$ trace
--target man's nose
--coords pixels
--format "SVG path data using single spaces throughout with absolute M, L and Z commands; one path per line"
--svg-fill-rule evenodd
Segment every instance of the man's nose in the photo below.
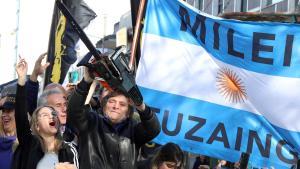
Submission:
M 65 105 L 66 106 L 62 106 L 63 113 L 64 112 L 68 111 L 67 110 L 67 106 Z
M 113 106 L 114 109 L 119 109 L 119 104 L 118 103 L 114 103 Z

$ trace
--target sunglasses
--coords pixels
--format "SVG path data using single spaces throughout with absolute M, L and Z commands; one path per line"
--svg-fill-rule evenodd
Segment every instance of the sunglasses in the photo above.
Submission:
M 165 165 L 169 168 L 176 169 L 180 169 L 180 163 L 170 162 L 165 162 Z

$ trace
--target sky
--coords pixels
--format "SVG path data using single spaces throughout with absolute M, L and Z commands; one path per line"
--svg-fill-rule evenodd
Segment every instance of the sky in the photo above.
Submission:
M 48 48 L 48 42 L 54 4 L 54 0 L 20 0 L 19 31 L 17 35 L 16 31 L 17 19 L 16 10 L 18 5 L 16 0 L 12 0 L 8 1 L 0 0 L 0 4 L 6 4 L 0 6 L 0 73 L 0 84 L 7 82 L 15 78 L 15 71 L 14 67 L 16 60 L 17 53 L 28 61 L 29 67 L 28 74 L 30 74 L 33 68 L 35 61 L 40 54 L 46 52 Z M 85 0 L 92 10 L 93 9 L 97 16 L 85 30 L 86 33 L 93 43 L 101 39 L 104 35 L 108 35 L 113 33 L 113 25 L 120 20 L 121 15 L 129 11 L 130 9 L 130 0 Z M 18 52 L 15 49 L 16 40 L 18 43 Z

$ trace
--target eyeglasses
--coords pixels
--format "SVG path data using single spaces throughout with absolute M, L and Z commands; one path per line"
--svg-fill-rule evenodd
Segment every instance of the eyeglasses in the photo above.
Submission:
M 38 117 L 43 118 L 56 118 L 57 116 L 57 112 L 56 111 L 52 111 L 50 115 L 50 113 L 46 113 L 45 111 L 45 113 L 43 112 L 38 115 Z M 52 117 L 49 116 L 53 115 L 52 116 Z
M 167 167 L 169 168 L 176 169 L 180 169 L 180 161 L 179 163 L 171 162 L 164 162 Z

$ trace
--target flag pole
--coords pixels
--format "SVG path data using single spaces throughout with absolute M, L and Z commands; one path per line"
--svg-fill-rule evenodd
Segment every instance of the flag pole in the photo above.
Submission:
M 129 61 L 129 65 L 128 65 L 130 70 L 132 71 L 133 69 L 133 67 L 136 55 L 136 52 L 139 41 L 141 30 L 141 23 L 143 16 L 144 11 L 146 2 L 146 0 L 141 0 L 139 6 L 139 7 L 138 13 L 137 20 L 135 27 L 133 40 L 132 44 L 130 60 Z

